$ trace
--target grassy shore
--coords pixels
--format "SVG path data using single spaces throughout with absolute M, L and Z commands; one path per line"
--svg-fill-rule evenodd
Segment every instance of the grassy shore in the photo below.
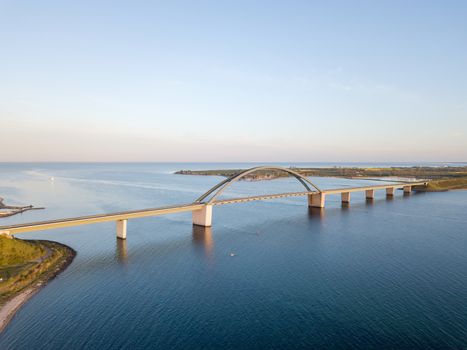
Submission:
M 340 167 L 324 168 L 290 168 L 293 170 L 305 176 L 330 177 L 353 178 L 351 179 L 364 178 L 373 178 L 396 177 L 430 180 L 430 184 L 425 188 L 419 188 L 419 190 L 434 191 L 439 191 L 455 189 L 467 189 L 467 166 L 454 167 L 450 166 L 448 167 L 400 167 L 378 168 Z M 185 175 L 219 176 L 229 177 L 238 173 L 245 169 L 221 169 L 219 170 L 181 170 L 176 172 L 176 174 Z M 261 170 L 247 175 L 242 179 L 248 181 L 267 180 L 290 176 L 287 172 L 272 169 Z
M 420 191 L 435 192 L 452 190 L 467 189 L 467 177 L 462 177 L 460 178 L 450 178 L 434 180 L 429 182 L 428 186 L 419 188 L 417 186 L 415 189 Z
M 64 245 L 52 241 L 22 240 L 4 235 L 0 235 L 0 330 L 1 332 L 19 307 L 42 286 L 53 278 L 70 264 L 76 254 L 74 250 Z

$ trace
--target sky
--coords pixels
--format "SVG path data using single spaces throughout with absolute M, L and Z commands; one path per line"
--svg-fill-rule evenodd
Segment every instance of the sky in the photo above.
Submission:
M 243 0 L 193 1 L 46 1 L 0 0 L 0 161 L 89 161 L 290 162 L 315 162 L 467 161 L 467 1 L 384 1 L 284 1 Z

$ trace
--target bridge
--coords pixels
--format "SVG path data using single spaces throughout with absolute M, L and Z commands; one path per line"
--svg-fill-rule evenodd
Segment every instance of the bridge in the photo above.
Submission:
M 409 194 L 414 186 L 426 186 L 428 182 L 402 182 L 377 185 L 322 190 L 313 183 L 306 177 L 290 169 L 281 167 L 255 167 L 241 172 L 226 179 L 212 188 L 192 203 L 154 208 L 93 215 L 13 225 L 0 227 L 0 234 L 10 235 L 20 233 L 61 228 L 73 226 L 115 221 L 117 238 L 126 239 L 127 233 L 127 221 L 130 219 L 184 212 L 192 212 L 193 225 L 208 227 L 212 226 L 212 210 L 213 206 L 254 201 L 266 200 L 278 198 L 306 196 L 308 199 L 308 206 L 315 208 L 324 208 L 326 195 L 341 194 L 341 201 L 344 205 L 350 203 L 351 192 L 363 192 L 366 199 L 373 199 L 376 190 L 384 190 L 387 197 L 392 197 L 397 189 L 402 189 L 405 194 Z M 293 177 L 304 186 L 304 191 L 273 194 L 219 200 L 218 197 L 231 185 L 252 173 L 265 170 L 282 171 Z

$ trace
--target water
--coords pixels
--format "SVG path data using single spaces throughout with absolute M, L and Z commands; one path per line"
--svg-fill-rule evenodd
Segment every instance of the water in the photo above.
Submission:
M 149 348 L 172 349 L 213 349 L 224 348 L 247 349 L 349 349 L 438 349 L 467 347 L 467 190 L 441 193 L 398 194 L 390 201 L 379 191 L 373 203 L 367 203 L 361 194 L 353 194 L 350 208 L 341 208 L 339 196 L 328 196 L 325 211 L 308 211 L 305 198 L 288 198 L 215 207 L 213 229 L 193 229 L 189 212 L 129 221 L 127 242 L 116 241 L 114 222 L 26 234 L 20 237 L 52 239 L 73 247 L 78 253 L 70 267 L 32 298 L 20 311 L 0 337 L 0 349 L 138 349 Z M 2 225 L 63 217 L 190 202 L 222 179 L 214 177 L 172 175 L 174 170 L 195 168 L 248 167 L 252 164 L 0 164 L 0 194 L 8 204 L 31 204 L 48 207 L 43 211 L 32 211 L 2 220 Z M 300 191 L 302 186 L 292 178 L 272 181 L 236 183 L 224 197 L 271 192 Z M 317 185 L 326 188 L 365 184 L 372 182 L 325 178 L 312 178 Z

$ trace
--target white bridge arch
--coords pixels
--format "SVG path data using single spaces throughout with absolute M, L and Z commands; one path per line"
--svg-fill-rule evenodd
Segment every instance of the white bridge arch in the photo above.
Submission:
M 316 192 L 311 188 L 314 188 L 318 193 L 322 193 L 321 189 L 319 188 L 306 177 L 302 175 L 297 172 L 287 168 L 275 166 L 260 166 L 244 170 L 226 179 L 210 189 L 195 201 L 194 203 L 215 204 L 217 197 L 229 187 L 234 183 L 238 181 L 247 175 L 263 170 L 275 170 L 282 171 L 291 175 L 297 179 L 305 188 L 309 192 Z M 211 194 L 212 196 L 209 200 L 205 201 Z

